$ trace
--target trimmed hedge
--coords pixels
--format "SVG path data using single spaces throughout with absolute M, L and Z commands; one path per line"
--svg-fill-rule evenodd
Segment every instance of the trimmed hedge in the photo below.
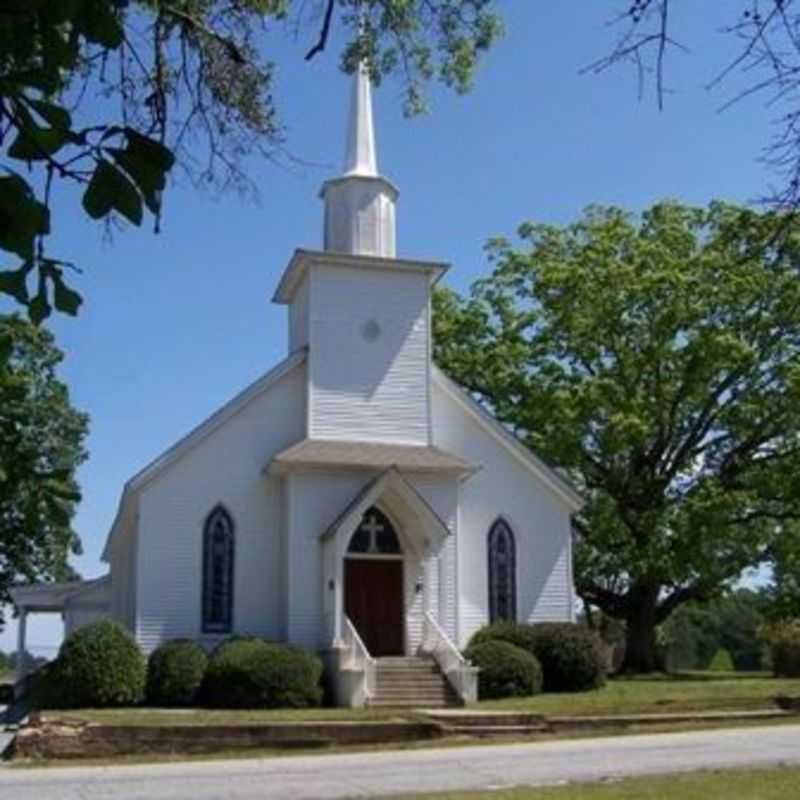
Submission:
M 528 696 L 539 693 L 542 687 L 542 671 L 538 660 L 528 652 L 506 641 L 495 640 L 479 642 L 469 645 L 464 654 L 480 671 L 478 677 L 478 687 L 479 699 L 497 699 L 516 696 Z
M 574 623 L 539 623 L 531 626 L 534 634 L 534 652 L 541 662 L 544 675 L 544 690 L 551 692 L 567 692 L 586 691 L 602 687 L 606 683 L 607 661 L 604 646 L 599 636 L 584 626 Z
M 146 676 L 146 664 L 145 659 L 133 637 L 118 624 L 109 620 L 102 620 L 77 629 L 63 642 L 56 660 L 44 668 L 36 692 L 35 702 L 42 708 L 66 708 L 124 706 L 138 703 L 143 699 Z
M 211 655 L 201 691 L 201 698 L 206 705 L 223 708 L 298 708 L 319 706 L 322 698 L 321 680 L 323 665 L 318 657 L 296 646 L 274 643 L 254 638 L 235 638 L 222 643 Z
M 146 693 L 148 704 L 165 706 L 184 706 L 191 705 L 197 697 L 203 681 L 209 658 L 199 645 L 189 640 L 174 640 L 163 644 L 154 650 L 148 659 Z
M 491 641 L 503 641 L 523 649 L 538 658 L 543 674 L 543 688 L 545 692 L 569 692 L 590 690 L 604 686 L 606 677 L 607 660 L 603 643 L 595 633 L 584 626 L 574 623 L 557 623 L 519 624 L 504 621 L 485 626 L 473 635 L 469 645 Z
M 503 620 L 484 626 L 474 633 L 469 642 L 469 646 L 489 641 L 505 641 L 535 655 L 535 634 L 533 625 L 521 624 Z

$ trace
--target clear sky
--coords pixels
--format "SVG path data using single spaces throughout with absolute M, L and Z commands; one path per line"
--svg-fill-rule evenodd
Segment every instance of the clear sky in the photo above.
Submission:
M 736 1 L 679 4 L 679 35 L 692 53 L 669 58 L 666 111 L 658 113 L 652 90 L 639 103 L 633 71 L 581 76 L 579 70 L 611 47 L 615 34 L 605 24 L 621 2 L 572 3 L 519 0 L 502 4 L 508 32 L 480 69 L 473 92 L 459 97 L 440 87 L 431 91 L 432 114 L 411 121 L 402 118 L 400 85 L 388 82 L 375 92 L 379 169 L 399 187 L 398 255 L 451 262 L 447 283 L 460 291 L 488 270 L 482 247 L 490 236 L 511 235 L 525 219 L 568 224 L 590 203 L 616 204 L 637 211 L 664 197 L 701 205 L 714 197 L 746 203 L 765 192 L 771 176 L 757 158 L 770 135 L 769 119 L 778 114 L 758 98 L 719 114 L 741 80 L 710 91 L 704 87 L 736 52 L 734 42 L 719 31 L 742 4 Z M 294 247 L 320 248 L 323 220 L 317 188 L 340 169 L 350 83 L 336 68 L 337 54 L 333 49 L 307 65 L 302 57 L 314 33 L 296 41 L 277 34 L 267 40 L 278 64 L 276 94 L 292 155 L 313 166 L 284 168 L 253 161 L 249 169 L 260 190 L 260 203 L 243 202 L 234 195 L 213 196 L 180 182 L 167 192 L 162 233 L 128 228 L 107 241 L 102 228 L 66 204 L 56 205 L 53 252 L 82 264 L 86 271 L 76 281 L 87 302 L 77 319 L 59 317 L 49 323 L 67 357 L 60 374 L 70 387 L 74 404 L 91 415 L 90 458 L 79 473 L 84 497 L 75 520 L 86 551 L 75 565 L 86 578 L 106 571 L 98 559 L 126 480 L 286 354 L 286 311 L 269 300 Z M 61 642 L 60 620 L 33 617 L 27 638 L 35 651 Z M 15 626 L 12 621 L 0 635 L 0 650 L 14 648 Z

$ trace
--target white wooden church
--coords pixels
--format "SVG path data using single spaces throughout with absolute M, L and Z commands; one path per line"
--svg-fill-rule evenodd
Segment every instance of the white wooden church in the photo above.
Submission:
M 422 665 L 441 673 L 445 691 L 469 701 L 475 695 L 475 672 L 459 653 L 476 629 L 501 617 L 522 621 L 569 620 L 573 618 L 570 518 L 582 501 L 566 481 L 521 444 L 431 361 L 430 293 L 448 269 L 446 264 L 395 257 L 395 187 L 377 172 L 369 79 L 360 71 L 354 78 L 343 176 L 324 182 L 324 250 L 296 250 L 280 279 L 273 301 L 288 308 L 288 356 L 126 483 L 102 557 L 111 569 L 103 579 L 78 584 L 19 587 L 13 594 L 20 613 L 20 648 L 25 647 L 25 614 L 35 611 L 62 611 L 67 631 L 99 616 L 110 616 L 129 628 L 146 652 L 170 638 L 192 638 L 209 647 L 232 634 L 248 634 L 294 643 L 323 653 L 333 676 L 338 703 L 349 705 L 397 701 L 380 677 L 382 668 Z M 413 702 L 426 700 L 421 687 Z

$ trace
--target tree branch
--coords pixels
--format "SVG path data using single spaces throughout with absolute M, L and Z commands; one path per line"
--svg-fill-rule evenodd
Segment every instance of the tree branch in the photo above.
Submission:
M 308 52 L 305 57 L 305 61 L 309 61 L 320 52 L 324 51 L 329 36 L 333 12 L 335 5 L 335 0 L 328 0 L 320 36 L 318 41 Z

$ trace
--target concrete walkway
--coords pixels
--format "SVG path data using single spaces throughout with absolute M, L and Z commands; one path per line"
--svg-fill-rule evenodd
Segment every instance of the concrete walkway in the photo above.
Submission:
M 8 768 L 0 770 L 0 796 L 20 800 L 180 800 L 198 800 L 286 798 L 330 798 L 367 797 L 446 790 L 479 790 L 517 785 L 531 785 L 711 768 L 800 763 L 800 724 L 743 729 L 643 735 L 525 744 L 460 747 L 386 752 L 339 754 L 114 767 Z

